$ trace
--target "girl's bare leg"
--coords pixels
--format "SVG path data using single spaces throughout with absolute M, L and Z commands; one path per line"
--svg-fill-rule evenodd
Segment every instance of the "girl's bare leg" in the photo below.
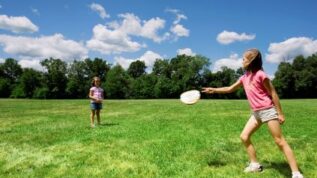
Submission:
M 95 112 L 96 114 L 95 110 L 91 110 L 90 120 L 91 122 L 91 127 L 94 127 L 94 122 Z
M 97 122 L 99 126 L 101 124 L 100 117 L 100 110 L 96 110 Z
M 250 118 L 248 122 L 246 124 L 242 132 L 241 133 L 240 138 L 242 141 L 245 147 L 249 157 L 251 163 L 255 163 L 257 162 L 256 153 L 255 149 L 251 141 L 251 137 L 254 132 L 261 126 L 261 123 L 254 118 Z M 253 117 L 252 115 L 251 117 Z
M 268 127 L 271 134 L 274 139 L 275 142 L 280 149 L 284 154 L 289 164 L 292 171 L 292 172 L 299 171 L 295 157 L 292 150 L 283 136 L 282 133 L 280 126 L 280 124 L 278 120 L 271 120 L 269 121 L 268 122 Z

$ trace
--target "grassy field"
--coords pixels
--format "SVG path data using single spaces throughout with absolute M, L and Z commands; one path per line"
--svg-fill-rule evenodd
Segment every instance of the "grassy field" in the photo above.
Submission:
M 89 116 L 90 112 L 88 100 L 22 100 L 0 99 L 0 177 L 132 177 L 141 178 L 158 177 L 177 177 L 181 178 L 188 177 L 226 177 L 261 178 L 265 177 L 278 178 L 290 177 L 291 173 L 283 155 L 273 141 L 265 124 L 254 136 L 253 140 L 258 154 L 259 161 L 264 165 L 264 172 L 253 174 L 244 174 L 243 170 L 248 161 L 246 152 L 240 141 L 239 136 L 242 129 L 249 116 L 248 102 L 244 100 L 202 100 L 195 105 L 190 106 L 181 104 L 178 100 L 106 100 L 102 112 L 102 125 L 93 129 L 89 127 Z M 294 151 L 301 169 L 306 177 L 310 178 L 317 177 L 317 100 L 282 100 L 282 104 L 286 117 L 286 123 L 282 126 L 284 135 Z

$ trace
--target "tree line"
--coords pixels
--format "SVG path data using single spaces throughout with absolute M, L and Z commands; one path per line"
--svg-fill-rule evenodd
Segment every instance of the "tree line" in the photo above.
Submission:
M 123 69 L 119 64 L 113 66 L 106 61 L 100 58 L 91 59 L 89 58 L 79 61 L 75 60 L 71 63 L 67 63 L 60 59 L 49 58 L 44 60 L 40 63 L 44 70 L 39 71 L 29 68 L 22 68 L 14 58 L 8 58 L 2 63 L 0 63 L 0 98 L 26 98 L 49 99 L 72 98 L 87 98 L 93 76 L 100 76 L 102 83 L 102 87 L 105 91 L 105 97 L 112 99 L 137 99 L 160 98 L 178 98 L 181 92 L 193 89 L 200 89 L 205 86 L 221 87 L 230 85 L 245 73 L 241 68 L 237 70 L 233 70 L 229 68 L 223 67 L 221 71 L 214 73 L 209 69 L 210 63 L 208 58 L 199 55 L 195 56 L 178 55 L 170 59 L 157 59 L 154 64 L 152 70 L 147 72 L 147 67 L 143 61 L 135 61 L 131 63 L 127 70 Z M 281 98 L 317 98 L 317 56 L 314 54 L 308 57 L 298 56 L 292 62 L 283 62 L 279 64 L 273 83 L 278 93 Z M 246 98 L 242 87 L 234 93 L 224 95 L 203 95 L 204 98 L 233 98 L 235 99 Z

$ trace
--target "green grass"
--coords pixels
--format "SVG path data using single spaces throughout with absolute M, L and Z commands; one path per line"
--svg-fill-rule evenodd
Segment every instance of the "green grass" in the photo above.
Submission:
M 257 178 L 270 177 L 279 178 L 290 177 L 291 172 L 283 155 L 275 144 L 269 133 L 265 124 L 253 137 L 259 160 L 265 166 L 265 171 L 258 174 L 244 174 L 243 170 L 248 161 L 246 152 L 240 141 L 239 136 L 249 116 L 249 107 L 246 100 L 202 100 L 198 103 L 190 106 L 181 104 L 178 100 L 106 100 L 102 112 L 102 125 L 92 130 L 89 126 L 89 116 L 90 112 L 88 100 L 22 100 L 0 99 L 0 177 L 125 177 L 147 178 L 152 177 L 196 177 L 248 177 Z M 286 117 L 286 123 L 282 126 L 284 135 L 293 149 L 300 167 L 306 177 L 317 177 L 317 171 L 317 100 L 282 100 L 282 104 Z

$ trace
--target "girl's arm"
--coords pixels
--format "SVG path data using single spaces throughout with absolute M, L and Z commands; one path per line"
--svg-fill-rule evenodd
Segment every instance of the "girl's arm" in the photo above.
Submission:
M 96 98 L 93 97 L 93 92 L 94 94 L 93 90 L 90 90 L 89 94 L 89 98 L 93 100 L 94 101 L 96 101 Z
M 220 94 L 231 93 L 235 91 L 240 87 L 242 86 L 242 84 L 239 80 L 237 81 L 233 84 L 231 86 L 218 88 L 206 87 L 203 88 L 202 92 L 204 93 L 211 94 L 218 93 Z
M 272 99 L 273 102 L 276 108 L 278 115 L 278 119 L 281 124 L 283 124 L 285 121 L 285 119 L 282 109 L 279 99 L 278 95 L 273 85 L 269 79 L 265 79 L 263 85 L 264 83 L 264 86 L 269 94 L 271 95 Z

